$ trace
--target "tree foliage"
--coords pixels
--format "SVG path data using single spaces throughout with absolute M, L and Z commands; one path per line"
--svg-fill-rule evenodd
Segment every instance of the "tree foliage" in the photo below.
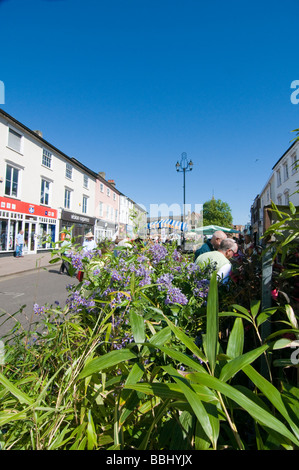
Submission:
M 229 227 L 232 223 L 233 220 L 230 206 L 225 202 L 219 199 L 212 198 L 211 200 L 204 203 L 203 208 L 203 222 L 204 226 L 209 225 L 217 225 Z

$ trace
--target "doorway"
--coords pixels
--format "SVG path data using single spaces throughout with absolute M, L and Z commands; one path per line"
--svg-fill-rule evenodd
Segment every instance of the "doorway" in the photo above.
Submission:
M 25 222 L 24 238 L 25 246 L 26 248 L 27 246 L 27 253 L 30 254 L 36 253 L 36 242 L 37 238 L 36 225 L 38 225 L 34 222 Z

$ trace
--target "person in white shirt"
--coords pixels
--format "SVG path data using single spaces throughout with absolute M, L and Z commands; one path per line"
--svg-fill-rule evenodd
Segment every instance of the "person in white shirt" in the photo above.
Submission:
M 85 236 L 85 240 L 83 244 L 83 247 L 84 251 L 91 251 L 97 248 L 97 245 L 94 239 L 92 232 L 88 232 Z
M 21 257 L 23 257 L 22 250 L 23 252 L 24 238 L 24 232 L 25 231 L 21 230 L 20 231 L 16 237 L 16 258 Z

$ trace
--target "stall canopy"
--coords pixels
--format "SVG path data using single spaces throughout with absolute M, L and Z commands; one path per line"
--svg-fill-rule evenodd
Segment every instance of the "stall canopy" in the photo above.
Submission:
M 147 228 L 150 229 L 169 228 L 178 230 L 185 231 L 189 228 L 187 228 L 187 223 L 185 223 L 171 219 L 163 219 L 161 220 L 153 221 L 147 224 Z
M 195 228 L 194 231 L 197 233 L 202 233 L 206 235 L 211 235 L 216 231 L 220 230 L 226 233 L 240 233 L 239 231 L 234 229 L 220 226 L 214 225 L 207 225 L 209 226 L 204 226 Z

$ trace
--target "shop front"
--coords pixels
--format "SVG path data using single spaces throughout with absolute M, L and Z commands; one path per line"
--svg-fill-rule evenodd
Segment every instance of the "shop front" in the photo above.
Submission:
M 51 208 L 4 197 L 0 197 L 0 231 L 1 235 L 0 244 L 0 254 L 13 253 L 16 247 L 16 236 L 20 230 L 24 230 L 24 254 L 33 254 L 43 250 L 50 250 L 52 243 L 56 241 L 57 229 L 57 210 Z
M 110 240 L 114 240 L 118 234 L 118 224 L 110 223 L 103 220 L 98 220 L 96 221 L 95 230 L 95 239 L 98 243 L 106 239 Z
M 85 235 L 91 231 L 94 235 L 94 231 L 96 219 L 94 218 L 62 210 L 61 213 L 60 227 L 60 231 L 67 230 L 71 232 L 71 236 L 76 239 L 76 243 L 81 244 L 83 243 Z

